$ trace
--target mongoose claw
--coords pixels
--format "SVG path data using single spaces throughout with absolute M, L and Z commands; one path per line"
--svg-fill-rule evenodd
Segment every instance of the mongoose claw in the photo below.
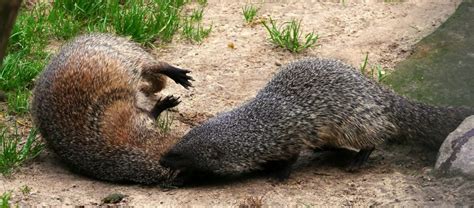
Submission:
M 159 72 L 167 76 L 173 80 L 178 84 L 182 85 L 184 88 L 189 89 L 189 87 L 192 87 L 192 84 L 189 82 L 195 80 L 190 76 L 187 74 L 191 72 L 190 70 L 182 69 L 173 66 L 169 66 Z
M 157 102 L 161 102 L 161 106 L 162 104 L 165 109 L 166 109 L 174 107 L 181 103 L 180 99 L 179 101 L 180 97 L 174 97 L 173 95 L 169 95 L 167 96 L 163 99 Z
M 165 110 L 176 106 L 181 102 L 179 99 L 181 97 L 175 97 L 171 95 L 169 95 L 164 98 L 157 101 L 157 102 L 153 108 L 150 112 L 150 116 L 155 119 Z

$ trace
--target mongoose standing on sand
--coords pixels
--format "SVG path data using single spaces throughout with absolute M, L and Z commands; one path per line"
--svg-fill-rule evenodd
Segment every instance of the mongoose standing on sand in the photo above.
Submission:
M 104 34 L 91 34 L 78 37 L 64 46 L 52 60 L 38 79 L 33 93 L 32 112 L 33 121 L 48 145 L 62 160 L 78 171 L 96 178 L 109 181 L 129 181 L 148 184 L 165 182 L 173 177 L 170 170 L 159 165 L 159 158 L 173 142 L 154 127 L 154 121 L 161 112 L 178 104 L 179 100 L 171 95 L 159 100 L 149 109 L 136 103 L 142 97 L 151 97 L 165 86 L 165 75 L 186 88 L 190 86 L 191 77 L 186 74 L 190 71 L 177 68 L 163 62 L 159 62 L 137 45 L 127 39 Z
M 193 129 L 188 133 L 166 154 L 161 159 L 162 165 L 180 171 L 183 176 L 201 173 L 210 173 L 227 176 L 232 176 L 267 168 L 278 169 L 281 178 L 289 177 L 291 165 L 304 148 L 345 148 L 359 151 L 350 166 L 354 169 L 361 165 L 368 158 L 375 146 L 390 138 L 405 138 L 415 140 L 423 140 L 428 144 L 438 147 L 449 133 L 457 127 L 464 118 L 474 113 L 473 110 L 461 108 L 448 108 L 431 106 L 408 100 L 381 86 L 359 73 L 353 68 L 339 61 L 320 59 L 307 59 L 292 63 L 285 67 L 252 99 L 236 109 L 223 113 Z

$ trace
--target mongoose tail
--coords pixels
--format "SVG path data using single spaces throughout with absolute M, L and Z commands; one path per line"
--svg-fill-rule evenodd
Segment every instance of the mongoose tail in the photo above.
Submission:
M 438 150 L 448 134 L 455 130 L 464 119 L 471 115 L 474 115 L 474 110 L 466 107 L 451 107 L 435 106 L 408 99 L 401 96 L 395 95 L 393 99 L 392 107 L 390 111 L 392 122 L 398 131 L 390 138 L 385 138 L 388 139 L 404 143 L 405 142 L 424 145 L 429 151 L 438 151 Z M 375 148 L 371 147 L 372 148 L 361 149 L 355 156 L 347 168 L 348 171 L 357 171 L 368 159 L 370 155 Z
M 461 122 L 467 117 L 474 114 L 474 109 L 463 107 L 448 107 L 434 106 L 410 100 L 398 96 L 394 98 L 393 111 L 392 115 L 394 120 L 394 124 L 398 126 L 399 132 L 398 138 L 407 140 L 410 142 L 422 143 L 432 150 L 437 151 L 450 132 L 454 131 Z

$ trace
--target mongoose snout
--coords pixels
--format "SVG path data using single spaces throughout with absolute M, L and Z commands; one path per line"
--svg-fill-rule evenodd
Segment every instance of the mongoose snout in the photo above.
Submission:
M 160 160 L 160 164 L 164 167 L 170 168 L 174 170 L 184 171 L 187 167 L 188 168 L 192 167 L 193 162 L 191 157 L 186 155 L 184 152 L 184 154 L 171 152 L 169 152 L 165 154 L 167 155 L 162 156 Z

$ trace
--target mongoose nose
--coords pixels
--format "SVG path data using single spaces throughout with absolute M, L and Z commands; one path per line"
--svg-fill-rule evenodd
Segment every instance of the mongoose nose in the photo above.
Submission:
M 180 169 L 184 169 L 188 167 L 191 162 L 189 158 L 186 155 L 178 153 L 170 152 L 161 157 L 160 162 L 160 164 L 164 167 L 165 167 L 176 170 Z

